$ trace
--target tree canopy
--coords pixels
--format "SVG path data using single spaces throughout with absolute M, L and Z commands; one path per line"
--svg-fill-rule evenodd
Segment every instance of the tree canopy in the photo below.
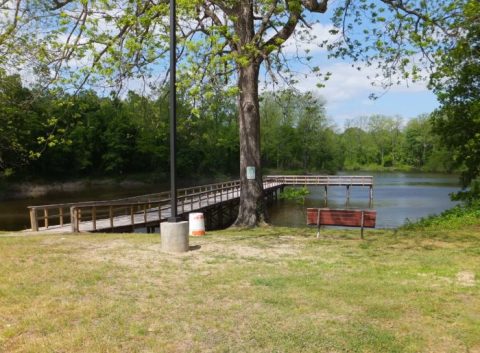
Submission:
M 223 84 L 228 93 L 237 96 L 239 137 L 241 193 L 237 226 L 255 226 L 266 220 L 262 189 L 260 137 L 259 75 L 262 67 L 274 80 L 280 77 L 288 78 L 289 69 L 282 47 L 294 34 L 306 40 L 314 35 L 311 25 L 316 19 L 316 14 L 326 13 L 328 4 L 334 5 L 332 34 L 340 34 L 334 43 L 324 43 L 334 57 L 342 57 L 376 66 L 383 74 L 382 86 L 406 80 L 420 79 L 422 66 L 433 66 L 443 50 L 450 48 L 458 36 L 457 21 L 466 0 L 411 1 L 395 0 L 347 0 L 334 3 L 327 0 L 180 0 L 178 8 L 179 26 L 177 34 L 181 45 L 178 52 L 181 57 L 179 88 L 188 92 L 191 114 L 199 115 L 198 104 L 200 97 L 213 98 L 216 87 Z M 47 1 L 7 0 L 2 3 L 0 34 L 0 49 L 3 54 L 0 65 L 9 65 L 13 62 L 22 70 L 32 70 L 40 77 L 42 83 L 59 82 L 63 88 L 71 88 L 77 92 L 85 86 L 111 88 L 124 86 L 125 80 L 134 79 L 137 85 L 155 82 L 152 78 L 168 71 L 163 58 L 167 50 L 168 1 L 162 0 L 57 0 Z M 255 180 L 247 180 L 246 173 L 247 166 L 256 168 Z M 319 68 L 312 68 L 319 75 L 323 74 Z
M 462 17 L 455 23 L 458 31 L 458 39 L 454 47 L 441 57 L 440 65 L 432 76 L 430 83 L 439 100 L 441 106 L 434 115 L 434 129 L 441 137 L 446 146 L 453 152 L 457 165 L 465 168 L 461 178 L 465 187 L 474 179 L 480 175 L 480 3 L 476 1 L 469 1 L 462 7 Z

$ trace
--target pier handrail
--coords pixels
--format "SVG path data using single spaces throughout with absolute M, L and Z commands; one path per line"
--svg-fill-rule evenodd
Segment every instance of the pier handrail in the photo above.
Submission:
M 162 217 L 162 210 L 167 209 L 170 202 L 170 191 L 110 200 L 80 202 L 29 206 L 31 226 L 32 231 L 39 231 L 39 222 L 43 222 L 43 227 L 47 229 L 53 226 L 62 226 L 69 221 L 72 225 L 72 230 L 79 232 L 81 221 L 92 221 L 94 230 L 98 213 L 106 212 L 112 228 L 116 215 L 129 213 L 134 227 L 134 216 L 143 212 L 146 224 L 149 213 L 159 212 L 159 221 L 167 217 Z M 177 194 L 179 211 L 184 214 L 187 204 L 191 212 L 194 204 L 198 203 L 199 207 L 207 206 L 218 201 L 222 202 L 229 199 L 235 194 L 235 198 L 240 196 L 240 180 L 224 182 L 178 189 Z M 373 176 L 334 176 L 306 175 L 300 176 L 273 175 L 264 177 L 264 189 L 282 184 L 287 185 L 358 185 L 373 186 Z
M 367 186 L 373 186 L 373 176 L 350 176 L 328 175 L 269 175 L 265 178 L 272 180 L 283 183 L 287 185 L 306 185 L 310 184 L 317 185 L 344 185 Z
M 108 210 L 108 217 L 113 229 L 113 221 L 116 214 L 121 213 L 124 215 L 128 211 L 132 217 L 132 227 L 133 225 L 133 215 L 143 212 L 146 215 L 153 212 L 159 212 L 159 220 L 163 219 L 162 214 L 162 209 L 167 209 L 170 202 L 170 192 L 161 192 L 133 197 L 102 201 L 92 201 L 72 203 L 29 206 L 31 226 L 32 231 L 39 231 L 39 221 L 43 221 L 43 226 L 47 229 L 53 226 L 63 226 L 68 219 L 72 225 L 72 230 L 77 232 L 80 231 L 80 225 L 81 221 L 92 221 L 95 230 L 98 213 Z M 224 198 L 231 198 L 234 194 L 239 198 L 240 184 L 240 180 L 197 186 L 187 188 L 179 189 L 177 193 L 179 211 L 184 212 L 187 205 L 192 209 L 194 203 L 198 203 L 201 208 L 202 205 L 207 206 L 213 202 L 220 201 L 224 201 Z M 266 180 L 264 184 L 266 188 L 273 183 L 278 185 L 278 182 Z M 50 211 L 56 210 L 55 214 Z

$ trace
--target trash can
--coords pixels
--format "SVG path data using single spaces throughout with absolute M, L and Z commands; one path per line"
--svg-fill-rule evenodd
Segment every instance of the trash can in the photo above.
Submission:
M 203 213 L 190 213 L 189 216 L 189 235 L 192 236 L 201 236 L 205 235 L 205 224 L 204 217 Z

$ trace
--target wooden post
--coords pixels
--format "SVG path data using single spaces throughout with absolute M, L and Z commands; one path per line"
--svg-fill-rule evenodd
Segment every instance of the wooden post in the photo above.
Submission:
M 45 229 L 47 229 L 49 225 L 49 221 L 48 217 L 49 217 L 48 209 L 46 208 L 44 208 L 44 223 Z
M 317 238 L 319 238 L 320 232 L 320 215 L 321 211 L 322 210 L 318 209 L 317 220 L 318 227 L 317 232 Z
M 362 209 L 361 216 L 361 239 L 364 239 L 364 212 Z
M 346 188 L 347 188 L 346 192 L 347 200 L 351 199 L 350 198 L 350 185 L 347 185 Z
M 370 200 L 373 200 L 373 185 L 370 185 L 369 196 Z
M 36 213 L 36 208 L 32 207 L 31 209 L 30 207 L 30 215 L 31 227 L 32 231 L 38 231 L 38 223 Z
M 95 232 L 97 228 L 96 225 L 96 206 L 93 206 L 92 209 L 92 217 L 93 229 Z
M 71 227 L 72 233 L 75 233 L 79 232 L 79 229 L 77 209 L 74 205 L 70 209 Z
M 110 223 L 110 227 L 113 231 L 113 207 L 111 206 L 109 206 L 109 217 Z
M 325 190 L 325 200 L 329 199 L 328 198 L 328 189 L 327 185 L 324 186 Z
M 147 206 L 148 205 L 144 204 L 144 221 L 146 225 L 147 222 Z
M 60 207 L 59 210 L 59 220 L 60 226 L 63 226 L 64 224 L 64 220 L 63 207 Z
M 132 228 L 132 232 L 134 232 L 135 228 L 134 217 L 134 207 L 132 204 L 130 207 L 131 224 Z M 159 205 L 159 219 L 161 219 L 161 211 L 160 202 Z

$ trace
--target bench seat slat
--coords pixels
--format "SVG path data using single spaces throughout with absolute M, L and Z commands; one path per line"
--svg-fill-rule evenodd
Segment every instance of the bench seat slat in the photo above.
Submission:
M 362 227 L 362 210 L 337 210 L 327 209 L 307 208 L 307 225 L 328 225 L 337 226 L 358 227 Z M 363 226 L 367 228 L 374 228 L 376 221 L 376 211 L 363 211 L 364 215 L 364 222 Z M 317 216 L 320 210 L 320 218 Z

